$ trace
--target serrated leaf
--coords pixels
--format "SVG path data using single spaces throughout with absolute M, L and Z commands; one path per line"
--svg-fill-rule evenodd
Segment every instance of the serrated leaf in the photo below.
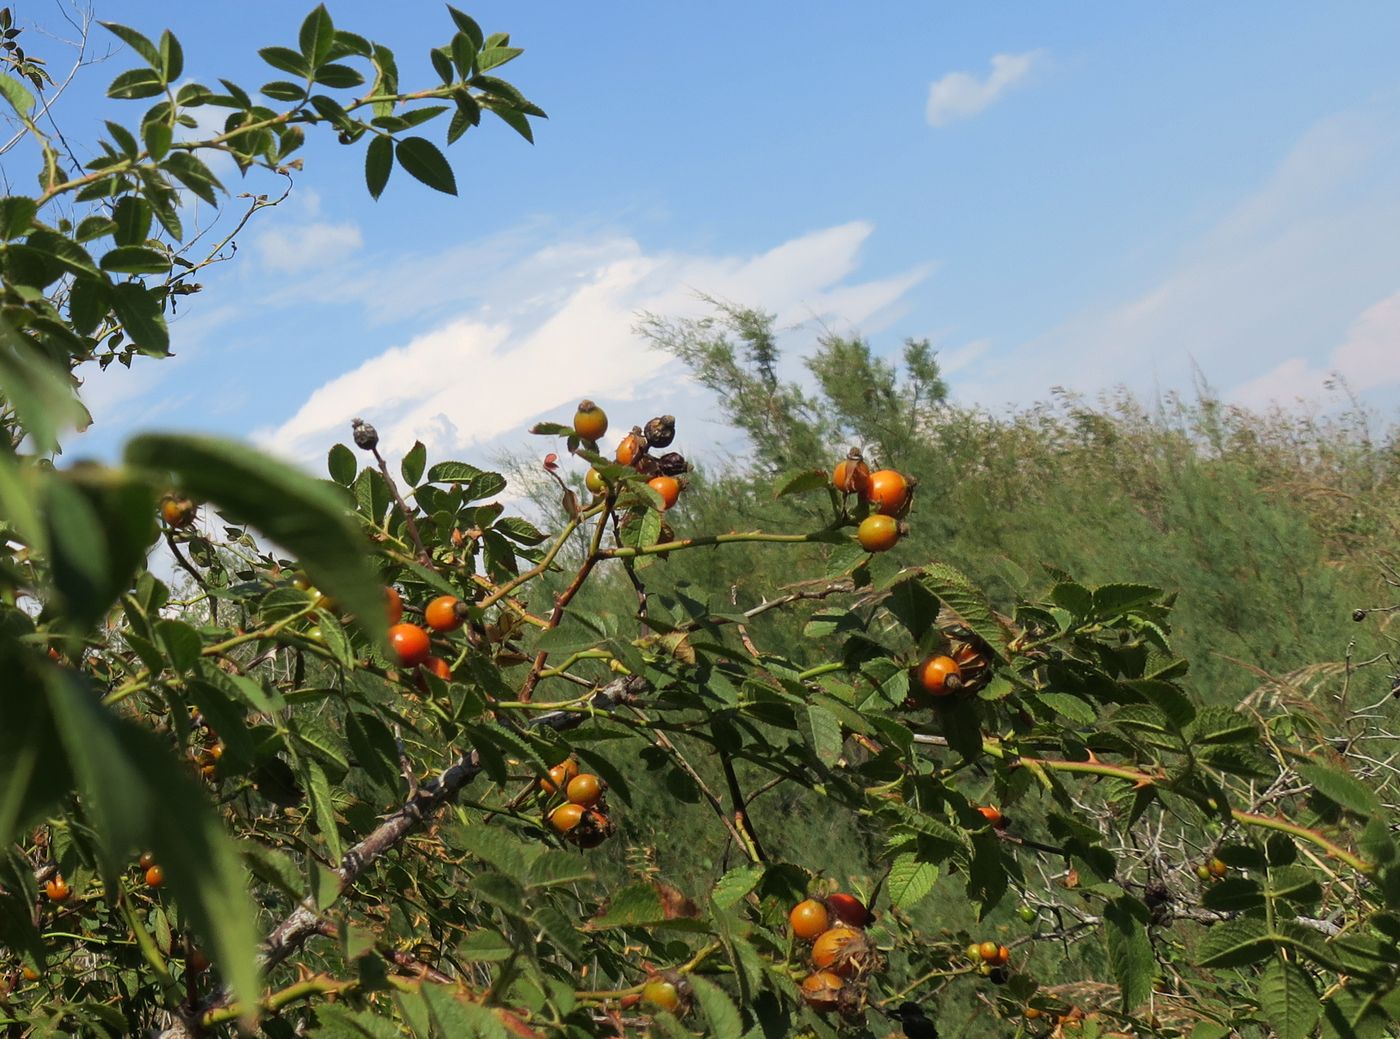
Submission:
M 115 77 L 109 86 L 107 92 L 108 96 L 117 99 L 131 100 L 157 96 L 165 92 L 165 84 L 159 72 L 154 69 L 141 68 L 126 71 Z
M 1213 925 L 1208 929 L 1197 950 L 1197 964 L 1202 967 L 1231 967 L 1244 966 L 1261 961 L 1270 955 L 1274 947 L 1274 938 L 1270 935 L 1262 921 L 1251 918 L 1240 917 Z
M 200 659 L 203 646 L 198 632 L 191 626 L 181 621 L 173 619 L 165 619 L 158 622 L 157 631 L 174 668 L 178 672 L 189 671 Z
M 588 929 L 595 930 L 655 924 L 666 920 L 659 894 L 652 885 L 644 883 L 632 883 L 614 891 L 604 911 L 587 922 Z
M 332 20 L 324 4 L 319 4 L 304 20 L 299 31 L 299 44 L 302 55 L 312 67 L 318 66 L 327 61 L 335 42 L 335 31 Z
M 817 703 L 810 703 L 807 709 L 807 727 L 806 734 L 814 752 L 822 763 L 828 766 L 832 765 L 840 758 L 843 742 L 840 724 L 832 713 Z
M 703 976 L 692 974 L 688 980 L 709 1025 L 708 1035 L 714 1039 L 741 1039 L 743 1032 L 742 1018 L 728 994 L 716 984 Z
M 435 483 L 470 483 L 483 475 L 484 471 L 468 463 L 456 461 L 444 461 L 435 464 L 429 468 L 427 476 L 428 482 Z
M 401 462 L 401 474 L 410 488 L 416 486 L 422 474 L 426 463 L 427 451 L 425 445 L 420 441 L 415 441 L 414 445 L 404 456 Z
M 309 73 L 309 67 L 301 54 L 286 47 L 274 46 L 260 49 L 258 53 L 266 63 L 279 70 L 300 78 L 306 78 Z
M 368 190 L 372 197 L 377 200 L 381 195 L 389 179 L 393 166 L 393 141 L 388 135 L 372 137 L 366 153 L 365 168 L 365 177 Z
M 171 269 L 171 261 L 169 255 L 162 251 L 143 246 L 133 245 L 125 245 L 114 248 L 103 255 L 101 261 L 102 269 L 109 272 L 135 274 L 163 274 Z
M 21 237 L 30 230 L 37 210 L 37 203 L 35 199 L 24 196 L 7 196 L 0 199 L 0 237 L 6 240 Z
M 1136 584 L 1116 583 L 1095 587 L 1092 592 L 1092 611 L 1094 615 L 1105 618 L 1115 616 L 1125 611 L 1149 605 L 1158 601 L 1164 593 L 1161 589 L 1151 586 Z
M 1314 761 L 1301 763 L 1295 766 L 1297 773 L 1320 794 L 1342 807 L 1368 818 L 1380 813 L 1380 803 L 1374 792 L 1354 777 L 1338 768 Z
M 425 138 L 414 136 L 398 140 L 395 152 L 398 164 L 416 179 L 434 189 L 450 195 L 457 195 L 455 179 L 451 166 L 437 146 Z
M 349 487 L 353 484 L 358 470 L 358 463 L 352 451 L 345 444 L 336 444 L 329 450 L 327 463 L 329 474 L 334 481 L 342 486 Z
M 28 117 L 33 110 L 35 103 L 34 95 L 16 78 L 7 73 L 0 74 L 0 92 L 20 116 Z
M 1049 692 L 1038 692 L 1028 697 L 1044 704 L 1063 716 L 1080 725 L 1092 725 L 1098 720 L 1099 710 L 1093 705 L 1077 696 L 1065 693 Z
M 937 563 L 926 567 L 923 582 L 926 588 L 941 600 L 955 621 L 969 628 L 1003 656 L 1009 637 L 1004 624 L 999 620 L 982 592 L 957 570 L 945 564 Z
M 775 485 L 774 498 L 781 498 L 789 495 L 806 493 L 826 489 L 829 485 L 830 477 L 824 469 L 812 469 L 787 473 L 778 479 Z
M 1312 1034 L 1321 1013 L 1316 987 L 1307 972 L 1295 962 L 1287 961 L 1275 957 L 1264 969 L 1257 988 L 1260 1011 L 1279 1039 L 1305 1039 Z
M 756 865 L 742 865 L 729 870 L 716 883 L 711 892 L 711 898 L 715 904 L 723 908 L 732 908 L 745 898 L 762 879 L 765 871 L 764 867 Z
M 116 35 L 154 68 L 160 64 L 160 53 L 153 42 L 136 30 L 120 24 L 111 22 L 101 22 L 104 28 Z
M 896 856 L 892 862 L 886 885 L 891 902 L 897 908 L 908 911 L 932 892 L 939 875 L 939 869 L 935 864 L 921 860 L 912 852 L 905 852 Z
M 1146 928 L 1149 917 L 1148 909 L 1138 900 L 1130 896 L 1122 896 L 1105 907 L 1104 922 L 1110 964 L 1119 986 L 1124 1013 L 1130 1012 L 1150 996 L 1155 972 L 1155 960 Z

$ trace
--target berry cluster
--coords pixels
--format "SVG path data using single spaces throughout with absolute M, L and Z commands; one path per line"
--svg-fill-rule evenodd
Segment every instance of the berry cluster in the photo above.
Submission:
M 471 610 L 459 597 L 448 594 L 440 595 L 429 601 L 423 608 L 423 625 L 403 622 L 403 601 L 395 588 L 386 588 L 386 618 L 389 624 L 388 637 L 391 648 L 399 664 L 408 669 L 419 668 L 444 680 L 451 680 L 452 668 L 444 659 L 433 655 L 430 632 L 440 635 L 448 634 L 462 628 Z
M 860 522 L 857 529 L 857 539 L 863 549 L 871 553 L 888 551 L 908 529 L 900 520 L 909 512 L 915 483 L 896 470 L 887 468 L 871 471 L 858 448 L 851 447 L 846 458 L 835 466 L 832 475 L 832 487 L 846 497 L 855 496 L 871 510 Z
M 874 916 L 865 904 L 852 895 L 838 892 L 822 898 L 810 898 L 797 903 L 789 913 L 789 925 L 795 937 L 812 943 L 810 960 L 813 970 L 801 983 L 802 996 L 809 1006 L 822 1013 L 835 1011 L 850 1019 L 858 1016 L 865 1002 L 864 980 L 884 966 L 883 959 L 864 933 Z
M 673 507 L 686 485 L 685 476 L 691 466 L 679 452 L 654 453 L 670 446 L 675 436 L 675 417 L 668 415 L 651 418 L 644 426 L 635 426 L 619 442 L 613 457 L 618 464 L 630 467 L 647 479 L 647 485 L 661 498 L 663 510 Z M 581 440 L 593 446 L 606 433 L 608 426 L 607 416 L 600 407 L 589 400 L 580 401 L 573 423 L 574 434 Z M 598 498 L 607 493 L 607 481 L 596 468 L 591 468 L 585 478 L 585 486 Z
M 1009 976 L 1008 964 L 1012 955 L 1009 948 L 994 941 L 987 940 L 969 945 L 966 950 L 969 958 L 975 962 L 979 973 L 990 978 L 994 982 L 1000 984 L 1005 983 Z
M 597 775 L 580 772 L 576 761 L 571 757 L 551 768 L 546 778 L 540 780 L 540 787 L 550 803 L 560 797 L 564 800 L 548 811 L 548 822 L 553 829 L 571 843 L 586 849 L 598 846 L 614 832 L 615 828 L 609 816 L 605 795 L 606 785 Z

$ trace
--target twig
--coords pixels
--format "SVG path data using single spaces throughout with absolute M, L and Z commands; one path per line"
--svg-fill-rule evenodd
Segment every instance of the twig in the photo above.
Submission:
M 368 868 L 397 846 L 428 817 L 452 801 L 455 795 L 483 770 L 478 755 L 474 751 L 460 757 L 435 777 L 421 784 L 417 792 L 346 853 L 335 873 L 338 879 L 337 895 L 344 894 Z M 322 932 L 321 911 L 314 898 L 308 897 L 273 929 L 263 941 L 259 957 L 260 964 L 265 971 L 285 960 L 309 938 Z M 600 688 L 591 700 L 592 713 L 564 711 L 543 713 L 531 719 L 526 725 L 535 728 L 550 728 L 561 731 L 577 727 L 598 712 L 608 712 L 633 702 L 646 686 L 646 681 L 636 676 L 626 676 Z M 209 997 L 202 1009 L 208 1011 L 228 1004 L 232 995 L 226 988 Z

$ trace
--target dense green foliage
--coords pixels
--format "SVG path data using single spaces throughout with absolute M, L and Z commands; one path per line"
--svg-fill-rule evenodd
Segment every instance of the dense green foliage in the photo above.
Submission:
M 40 195 L 0 198 L 0 423 L 0 944 L 0 1022 L 12 1036 L 91 1034 L 482 1037 L 925 1035 L 936 1018 L 948 1033 L 1370 1039 L 1400 1013 L 1400 891 L 1390 666 L 1384 655 L 1340 649 L 1358 630 L 1385 647 L 1400 581 L 1374 578 L 1394 528 L 1396 452 L 1340 427 L 1179 406 L 1159 415 L 1079 405 L 1003 418 L 953 409 L 929 343 L 908 342 L 898 369 L 857 340 L 828 337 L 810 357 L 811 390 L 788 383 L 767 316 L 722 305 L 708 323 L 647 319 L 642 331 L 683 359 L 751 439 L 751 454 L 733 474 L 687 473 L 685 431 L 657 416 L 618 456 L 575 421 L 541 423 L 551 510 L 531 520 L 506 510 L 502 475 L 412 447 L 394 472 L 359 419 L 318 480 L 234 442 L 156 432 L 132 439 L 120 466 L 56 465 L 59 441 L 81 417 L 73 373 L 168 347 L 164 317 L 201 261 L 186 260 L 176 184 L 215 205 L 221 196 L 198 151 L 229 150 L 246 173 L 288 176 L 303 126 L 330 126 L 348 146 L 366 138 L 366 187 L 377 197 L 394 162 L 432 188 L 457 190 L 444 156 L 411 130 L 453 107 L 449 144 L 491 109 L 528 138 L 533 105 L 488 72 L 520 52 L 451 8 L 454 36 L 430 56 L 442 86 L 402 93 L 392 53 L 340 28 L 318 7 L 289 46 L 261 52 L 288 80 L 262 86 L 281 110 L 186 83 L 178 42 L 109 26 L 146 63 L 113 81 L 113 97 L 159 98 L 133 131 L 117 125 L 88 171 L 73 170 L 32 116 L 45 77 L 24 57 L 0 81 L 41 167 Z M 830 467 L 850 442 L 920 483 L 885 499 L 834 485 Z M 174 139 L 203 105 L 229 109 L 225 132 L 205 140 Z M 174 590 L 149 569 L 161 542 L 189 580 Z M 859 541 L 873 517 L 898 543 Z M 805 935 L 789 919 L 797 903 L 816 921 Z

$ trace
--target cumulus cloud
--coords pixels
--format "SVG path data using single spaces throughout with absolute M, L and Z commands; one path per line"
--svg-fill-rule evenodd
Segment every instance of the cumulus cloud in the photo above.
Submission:
M 990 106 L 1007 91 L 1023 81 L 1043 55 L 1040 50 L 1018 54 L 996 54 L 991 60 L 991 67 L 986 77 L 980 79 L 974 74 L 961 71 L 950 72 L 931 84 L 926 107 L 927 122 L 936 128 L 978 114 Z
M 1302 357 L 1289 358 L 1265 374 L 1236 388 L 1229 396 L 1238 403 L 1258 407 L 1300 399 L 1313 400 L 1321 396 L 1334 378 L 1340 377 L 1349 388 L 1361 392 L 1376 388 L 1400 386 L 1400 290 L 1366 309 L 1353 323 L 1344 341 L 1333 350 L 1324 365 L 1314 365 Z
M 636 240 L 621 234 L 585 243 L 559 243 L 537 248 L 498 266 L 475 287 L 482 301 L 324 383 L 283 424 L 259 432 L 260 441 L 297 459 L 317 458 L 357 414 L 371 415 L 388 449 L 400 452 L 420 438 L 436 458 L 516 432 L 543 414 L 562 414 L 584 393 L 604 403 L 630 401 L 646 386 L 649 408 L 658 408 L 656 376 L 673 361 L 640 340 L 633 330 L 640 312 L 651 311 L 674 317 L 705 313 L 699 292 L 775 312 L 780 326 L 814 319 L 874 328 L 896 310 L 904 295 L 930 273 L 924 266 L 881 279 L 853 281 L 861 248 L 874 228 L 859 222 L 815 231 L 753 256 L 709 256 L 644 250 Z M 437 281 L 412 282 L 420 259 L 401 269 L 383 263 L 373 299 L 392 299 L 397 308 L 433 298 Z

